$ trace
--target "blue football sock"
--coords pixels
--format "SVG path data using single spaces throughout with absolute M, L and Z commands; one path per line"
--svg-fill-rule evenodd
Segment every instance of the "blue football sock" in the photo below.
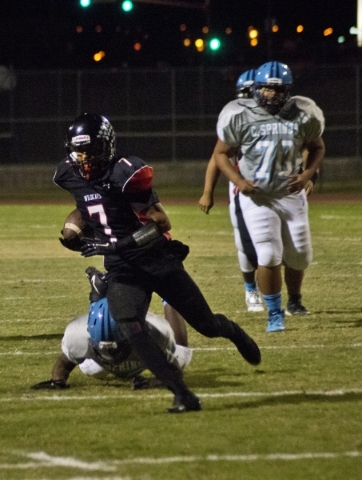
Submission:
M 276 293 L 278 294 L 267 295 L 263 295 L 264 300 L 269 313 L 278 313 L 282 310 L 282 306 L 281 293 Z
M 244 282 L 245 289 L 248 293 L 249 292 L 257 290 L 257 287 L 255 282 L 252 283 Z

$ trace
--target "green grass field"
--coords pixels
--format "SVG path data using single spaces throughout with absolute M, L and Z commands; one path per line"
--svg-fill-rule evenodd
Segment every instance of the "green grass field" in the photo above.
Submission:
M 185 373 L 186 384 L 202 398 L 204 411 L 172 416 L 163 412 L 172 402 L 171 392 L 161 389 L 133 392 L 129 383 L 116 380 L 106 383 L 84 376 L 77 368 L 69 379 L 70 389 L 61 391 L 31 390 L 30 385 L 50 378 L 53 362 L 59 354 L 62 332 L 73 316 L 88 311 L 88 283 L 83 271 L 90 263 L 102 269 L 102 258 L 85 259 L 61 246 L 57 238 L 65 217 L 72 207 L 66 201 L 58 205 L 0 205 L 0 238 L 2 329 L 0 339 L 0 407 L 1 425 L 0 448 L 0 479 L 75 480 L 274 480 L 339 479 L 357 480 L 362 478 L 362 300 L 361 205 L 357 203 L 310 203 L 310 216 L 315 259 L 306 272 L 303 301 L 313 314 L 302 318 L 287 317 L 286 332 L 266 334 L 266 313 L 246 313 L 243 289 L 226 205 L 217 205 L 207 217 L 194 205 L 164 205 L 173 223 L 172 235 L 191 246 L 186 268 L 202 289 L 213 310 L 223 312 L 244 327 L 260 344 L 263 362 L 256 368 L 246 363 L 227 340 L 205 338 L 188 328 L 190 346 L 194 348 L 193 360 Z M 151 306 L 156 313 L 162 313 L 160 298 L 154 296 Z

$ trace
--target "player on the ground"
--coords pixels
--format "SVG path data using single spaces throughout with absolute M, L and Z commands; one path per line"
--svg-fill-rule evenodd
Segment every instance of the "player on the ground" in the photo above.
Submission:
M 152 379 L 146 379 L 141 374 L 147 367 L 132 349 L 109 312 L 107 300 L 105 296 L 107 288 L 106 276 L 93 267 L 88 267 L 86 273 L 92 288 L 90 296 L 91 302 L 89 313 L 77 317 L 70 322 L 66 328 L 62 340 L 62 353 L 57 359 L 52 369 L 52 379 L 33 385 L 33 389 L 63 389 L 68 387 L 67 381 L 70 374 L 77 365 L 83 373 L 100 378 L 108 378 L 110 374 L 123 380 L 132 380 L 134 389 L 148 388 L 155 383 Z M 167 319 L 167 310 L 165 309 L 166 319 L 158 315 L 148 312 L 146 318 L 146 324 L 152 337 L 162 351 L 166 354 L 168 361 L 181 371 L 191 362 L 192 352 L 190 348 L 177 344 L 174 333 Z
M 324 156 L 325 149 L 322 137 L 324 126 L 324 116 L 313 100 L 305 97 L 290 97 L 292 82 L 292 75 L 289 67 L 279 62 L 267 62 L 258 69 L 255 79 L 254 98 L 229 102 L 220 113 L 217 125 L 218 140 L 214 150 L 214 155 L 217 166 L 239 190 L 239 198 L 245 221 L 257 253 L 258 263 L 258 284 L 268 310 L 267 332 L 283 331 L 285 327 L 281 297 L 282 279 L 281 268 L 283 264 L 296 271 L 304 271 L 312 259 L 312 251 L 305 186 L 317 171 Z M 238 172 L 230 163 L 229 158 L 239 154 Z M 305 167 L 301 169 L 303 149 L 307 151 Z
M 259 347 L 239 326 L 221 314 L 213 314 L 200 290 L 185 270 L 182 262 L 188 253 L 188 247 L 182 243 L 171 239 L 168 234 L 171 224 L 152 187 L 153 169 L 137 156 L 124 157 L 116 154 L 114 129 L 108 119 L 100 115 L 86 113 L 77 117 L 67 130 L 67 157 L 59 163 L 54 178 L 55 183 L 71 193 L 84 220 L 94 231 L 99 240 L 87 239 L 82 249 L 82 256 L 104 255 L 104 262 L 108 275 L 107 298 L 111 314 L 133 349 L 152 373 L 174 393 L 174 404 L 166 411 L 176 413 L 201 409 L 200 399 L 188 389 L 178 371 L 171 366 L 162 352 L 149 334 L 145 321 L 152 293 L 156 293 L 182 315 L 185 320 L 200 333 L 208 337 L 221 337 L 229 339 L 248 362 L 255 365 L 260 363 L 261 357 Z

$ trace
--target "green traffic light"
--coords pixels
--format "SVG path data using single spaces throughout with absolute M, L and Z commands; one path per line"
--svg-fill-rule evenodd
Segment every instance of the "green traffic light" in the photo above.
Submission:
M 133 6 L 133 2 L 130 0 L 127 0 L 123 1 L 121 6 L 123 11 L 128 12 L 132 10 L 134 5 Z
M 91 4 L 91 0 L 80 0 L 80 6 L 82 6 L 84 8 L 89 7 Z
M 219 39 L 215 37 L 210 40 L 209 45 L 210 49 L 214 51 L 218 50 L 221 46 L 221 43 Z

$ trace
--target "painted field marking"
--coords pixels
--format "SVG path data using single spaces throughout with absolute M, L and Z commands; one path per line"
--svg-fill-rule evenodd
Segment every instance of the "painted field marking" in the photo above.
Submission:
M 362 348 L 362 343 L 355 343 L 348 345 L 307 345 L 292 345 L 270 346 L 263 346 L 259 345 L 261 350 L 286 350 L 309 349 L 323 349 L 346 348 Z M 236 349 L 232 347 L 196 347 L 191 349 L 194 351 L 199 352 L 216 351 L 233 351 Z M 5 351 L 0 352 L 0 356 L 18 356 L 22 355 L 31 356 L 39 356 L 39 352 L 24 352 L 20 350 L 12 350 L 14 351 L 3 352 Z M 53 355 L 60 354 L 60 351 L 50 351 L 46 352 L 42 352 L 42 355 Z
M 75 468 L 90 471 L 106 471 L 110 472 L 115 471 L 116 467 L 108 462 L 101 461 L 93 462 L 88 462 L 69 457 L 51 456 L 44 452 L 38 452 L 30 453 L 15 451 L 13 454 L 26 457 L 35 461 L 31 462 L 14 464 L 0 464 L 0 469 L 22 469 L 46 467 L 60 467 Z
M 147 390 L 147 396 L 140 393 L 131 393 L 112 395 L 63 395 L 59 394 L 49 395 L 38 395 L 31 393 L 16 397 L 4 397 L 0 398 L 0 402 L 17 402 L 21 401 L 28 402 L 57 401 L 57 402 L 66 401 L 82 401 L 87 400 L 91 401 L 106 400 L 125 400 L 134 399 L 141 400 L 143 397 L 145 400 L 154 399 L 163 399 L 172 397 L 172 394 L 165 391 L 164 393 L 150 393 Z M 349 389 L 339 388 L 334 390 L 324 391 L 292 390 L 265 392 L 252 392 L 254 391 L 243 392 L 205 393 L 196 393 L 201 398 L 226 398 L 237 397 L 241 398 L 258 397 L 278 397 L 296 395 L 301 396 L 343 396 L 349 394 L 358 394 L 362 393 L 362 388 L 355 388 Z
M 4 297 L 4 299 L 2 300 L 10 301 L 27 300 L 34 300 L 34 296 L 13 296 L 9 297 Z M 52 299 L 67 298 L 67 296 L 65 295 L 53 295 L 51 296 L 46 296 L 47 299 Z M 43 298 L 39 296 L 38 296 L 37 298 Z
M 346 452 L 319 452 L 321 453 L 310 452 L 293 454 L 283 453 L 266 454 L 232 455 L 217 455 L 195 456 L 186 456 L 157 458 L 135 458 L 128 460 L 114 461 L 114 463 L 118 465 L 131 464 L 162 464 L 182 462 L 190 462 L 209 461 L 213 462 L 218 461 L 224 461 L 228 462 L 233 461 L 243 462 L 258 461 L 276 461 L 280 460 L 285 461 L 311 459 L 334 459 L 342 457 L 358 458 L 362 456 L 362 452 L 358 451 L 348 451 Z
M 259 345 L 261 350 L 286 350 L 309 349 L 324 349 L 347 348 L 362 348 L 362 343 L 355 343 L 348 345 L 344 344 L 336 345 L 292 345 L 270 346 L 263 346 Z M 222 351 L 233 351 L 236 349 L 232 347 L 196 347 L 191 349 L 193 352 Z M 39 356 L 39 352 L 24 352 L 20 350 L 14 350 L 5 352 L 4 351 L 0 352 L 0 356 L 18 356 L 22 355 L 27 356 Z M 59 349 L 59 351 L 54 351 L 42 352 L 42 355 L 56 355 L 61 353 Z
M 15 452 L 11 453 L 27 457 L 36 461 L 23 463 L 8 463 L 0 464 L 0 469 L 13 469 L 11 470 L 49 467 L 52 468 L 56 467 L 69 468 L 91 471 L 99 471 L 114 472 L 117 466 L 130 465 L 158 465 L 175 463 L 212 462 L 226 462 L 285 461 L 291 461 L 320 459 L 323 460 L 336 459 L 345 457 L 350 458 L 360 458 L 362 455 L 362 451 L 347 451 L 343 452 L 316 452 L 294 453 L 284 453 L 280 452 L 268 454 L 249 454 L 219 455 L 215 454 L 202 456 L 202 455 L 167 457 L 141 457 L 128 459 L 91 462 L 87 462 L 70 457 L 51 456 L 44 452 L 25 453 Z M 130 480 L 128 477 L 119 480 Z M 110 477 L 116 480 L 120 477 Z M 107 479 L 103 476 L 103 480 Z

